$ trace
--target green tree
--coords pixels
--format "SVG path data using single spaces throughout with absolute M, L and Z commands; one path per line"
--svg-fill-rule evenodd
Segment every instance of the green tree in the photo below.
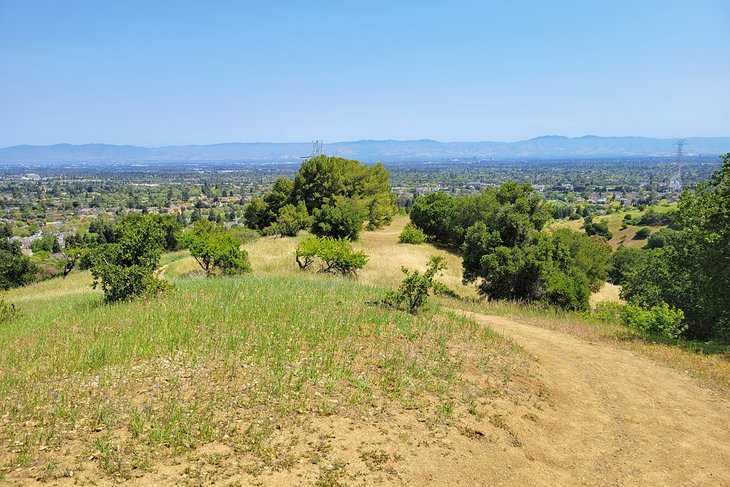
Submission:
M 330 200 L 319 208 L 314 210 L 312 221 L 311 232 L 318 236 L 325 236 L 353 240 L 357 239 L 361 230 L 366 217 L 366 212 L 361 202 L 350 198 L 340 197 L 336 197 L 332 200 Z
M 568 248 L 575 264 L 587 277 L 591 291 L 598 291 L 609 278 L 609 272 L 611 268 L 611 247 L 604 239 L 595 237 L 588 237 L 577 231 L 566 228 L 561 228 L 554 232 L 553 237 L 556 243 L 562 244 Z
M 280 209 L 275 222 L 264 230 L 264 233 L 269 235 L 296 236 L 300 230 L 306 229 L 310 224 L 311 220 L 307 211 L 306 206 L 303 201 L 300 201 L 297 206 L 290 204 L 285 205 Z
M 451 222 L 454 217 L 455 211 L 455 198 L 442 192 L 435 192 L 416 198 L 411 209 L 410 215 L 411 221 L 427 235 L 433 237 L 436 241 L 444 243 L 449 241 Z
M 585 216 L 583 227 L 585 231 L 586 235 L 591 236 L 596 235 L 604 238 L 609 241 L 613 236 L 612 232 L 608 228 L 608 224 L 606 220 L 602 220 L 598 222 L 594 222 L 592 216 Z
M 355 160 L 350 160 L 338 157 L 320 155 L 309 159 L 302 164 L 294 180 L 292 194 L 294 201 L 304 201 L 310 213 L 319 208 L 335 197 L 362 199 L 369 199 L 379 194 L 388 194 L 390 190 L 389 172 L 380 163 L 370 167 Z
M 665 303 L 670 307 L 682 310 L 687 328 L 683 335 L 696 339 L 715 339 L 730 343 L 730 275 L 727 271 L 730 261 L 730 153 L 724 156 L 721 169 L 715 172 L 709 182 L 698 186 L 695 191 L 686 191 L 681 195 L 677 212 L 673 219 L 678 231 L 666 246 L 648 251 L 649 258 L 634 272 L 630 274 L 623 289 L 623 296 L 631 302 L 647 308 Z
M 271 224 L 272 218 L 269 212 L 269 208 L 266 202 L 261 197 L 254 196 L 244 210 L 244 218 L 248 227 L 257 230 L 262 230 Z
M 203 219 L 195 223 L 193 227 L 184 233 L 181 240 L 182 245 L 187 248 L 200 266 L 209 277 L 215 268 L 220 269 L 225 275 L 230 275 L 250 272 L 251 268 L 246 251 L 240 249 L 240 244 L 230 233 L 217 226 L 208 220 Z
M 396 211 L 396 208 L 393 195 L 386 193 L 380 193 L 373 196 L 368 205 L 368 214 L 367 218 L 368 222 L 368 230 L 374 230 L 390 224 Z
M 22 254 L 19 244 L 12 243 L 6 238 L 0 238 L 0 290 L 6 290 L 10 288 L 27 285 L 33 281 L 35 276 L 38 271 L 38 267 L 26 256 Z
M 61 252 L 61 248 L 57 238 L 55 235 L 46 235 L 36 240 L 31 243 L 30 247 L 33 252 L 41 252 L 56 253 Z
M 113 302 L 131 299 L 131 298 L 156 292 L 164 288 L 165 284 L 155 277 L 154 273 L 158 266 L 163 247 L 165 232 L 150 215 L 132 214 L 124 217 L 114 226 L 116 242 L 103 244 L 93 249 L 91 272 L 94 279 L 93 287 L 101 286 L 106 302 Z
M 322 237 L 311 235 L 302 241 L 295 252 L 295 258 L 301 270 L 309 269 L 315 261 L 320 261 L 320 272 L 339 274 L 347 276 L 354 276 L 356 272 L 364 267 L 368 260 L 368 256 L 363 252 L 354 250 L 348 240 L 340 238 Z

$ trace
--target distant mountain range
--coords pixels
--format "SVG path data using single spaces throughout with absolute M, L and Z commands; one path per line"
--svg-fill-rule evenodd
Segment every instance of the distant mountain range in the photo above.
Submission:
M 323 146 L 323 153 L 372 162 L 420 161 L 475 158 L 504 160 L 527 159 L 651 157 L 672 156 L 676 151 L 675 140 L 638 137 L 602 137 L 589 135 L 580 137 L 544 136 L 518 142 L 440 142 L 433 140 L 368 140 L 327 143 Z M 150 148 L 127 145 L 89 144 L 80 145 L 62 144 L 46 146 L 21 145 L 0 149 L 0 163 L 81 162 L 210 161 L 273 162 L 297 161 L 311 153 L 312 143 L 258 143 L 231 143 L 204 145 L 170 146 Z M 686 139 L 685 154 L 709 156 L 730 152 L 730 137 L 697 137 Z

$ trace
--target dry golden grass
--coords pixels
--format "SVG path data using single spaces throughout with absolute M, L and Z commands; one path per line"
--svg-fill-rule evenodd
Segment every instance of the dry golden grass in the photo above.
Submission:
M 598 291 L 592 294 L 589 301 L 592 308 L 595 308 L 597 303 L 601 302 L 624 303 L 620 296 L 620 286 L 606 282 Z
M 4 299 L 13 303 L 22 303 L 28 301 L 53 301 L 61 298 L 65 298 L 100 292 L 91 288 L 92 278 L 89 272 L 73 272 L 66 278 L 57 278 L 48 280 L 25 287 L 11 289 L 4 292 L 0 292 L 0 299 Z
M 440 255 L 446 259 L 448 267 L 438 279 L 461 297 L 477 298 L 475 287 L 462 285 L 462 272 L 461 257 L 427 243 L 419 245 L 403 244 L 398 243 L 400 233 L 409 220 L 407 216 L 397 216 L 391 225 L 372 232 L 364 231 L 354 246 L 357 250 L 363 250 L 370 258 L 364 269 L 358 273 L 357 282 L 377 287 L 396 288 L 403 278 L 401 267 L 405 266 L 410 269 L 424 271 L 431 256 Z M 248 252 L 254 274 L 261 275 L 314 277 L 313 273 L 300 273 L 294 257 L 297 246 L 306 233 L 302 233 L 297 238 L 263 237 L 242 247 Z M 199 272 L 200 268 L 192 257 L 188 256 L 169 263 L 166 271 L 167 275 L 176 276 Z
M 398 243 L 399 236 L 403 228 L 410 220 L 405 216 L 400 216 L 395 218 L 391 225 L 373 232 L 363 232 L 360 241 L 356 243 L 355 247 L 370 255 L 370 260 L 366 266 L 359 274 L 360 281 L 372 285 L 380 287 L 395 288 L 403 280 L 402 266 L 415 270 L 426 271 L 427 263 L 431 256 L 437 255 L 444 256 L 449 267 L 437 279 L 460 296 L 473 298 L 477 297 L 475 287 L 462 284 L 462 270 L 461 257 L 427 243 L 419 245 L 405 244 Z

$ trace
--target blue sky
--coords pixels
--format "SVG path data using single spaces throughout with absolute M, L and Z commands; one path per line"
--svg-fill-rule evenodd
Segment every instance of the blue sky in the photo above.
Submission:
M 0 147 L 19 144 L 85 143 L 96 142 L 153 146 L 241 141 L 334 141 L 363 139 L 518 140 L 541 135 L 634 135 L 664 137 L 730 136 L 730 1 L 506 1 L 250 1 L 0 1 Z

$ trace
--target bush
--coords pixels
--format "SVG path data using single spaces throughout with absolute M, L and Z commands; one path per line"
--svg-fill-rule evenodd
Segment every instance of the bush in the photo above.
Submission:
M 650 237 L 652 232 L 651 228 L 647 227 L 643 227 L 638 230 L 633 239 L 636 240 L 644 240 Z
M 446 290 L 445 286 L 437 281 L 434 281 L 434 277 L 443 270 L 447 268 L 445 260 L 442 256 L 432 256 L 429 261 L 427 270 L 422 274 L 417 271 L 410 272 L 406 267 L 402 267 L 402 271 L 406 276 L 400 285 L 397 291 L 388 293 L 386 297 L 386 303 L 394 307 L 401 307 L 403 304 L 410 313 L 414 313 L 426 303 L 428 296 L 429 290 L 433 290 L 437 292 Z
M 390 224 L 397 209 L 394 201 L 395 199 L 390 193 L 380 193 L 373 197 L 368 206 L 368 223 L 367 228 L 372 231 Z
M 38 270 L 38 266 L 28 257 L 22 254 L 18 244 L 9 242 L 7 239 L 0 238 L 0 291 L 15 287 L 23 286 L 33 281 Z
M 598 302 L 592 312 L 592 316 L 605 323 L 618 323 L 622 322 L 622 313 L 625 305 L 615 302 Z
M 198 220 L 193 227 L 184 234 L 181 240 L 184 247 L 188 249 L 196 261 L 209 277 L 215 267 L 227 275 L 233 275 L 252 271 L 247 252 L 240 249 L 240 244 L 230 233 L 207 220 Z
M 358 270 L 363 268 L 367 262 L 368 256 L 363 252 L 354 250 L 348 240 L 338 238 L 310 236 L 301 242 L 296 251 L 295 257 L 300 269 L 304 270 L 310 267 L 316 261 L 320 261 L 320 272 L 354 276 Z
M 399 237 L 399 242 L 402 243 L 413 244 L 418 245 L 424 243 L 426 239 L 424 232 L 412 223 L 408 223 L 404 228 L 401 233 Z
M 590 236 L 597 235 L 606 239 L 606 240 L 610 240 L 613 236 L 612 232 L 609 231 L 607 221 L 604 219 L 597 222 L 593 222 L 593 216 L 588 216 L 584 218 L 584 225 L 583 225 L 586 235 Z
M 0 324 L 10 321 L 13 317 L 17 315 L 17 310 L 14 304 L 8 303 L 0 298 Z
M 91 272 L 94 278 L 93 287 L 101 286 L 107 303 L 126 300 L 135 297 L 158 292 L 169 286 L 154 276 L 155 269 L 157 269 L 165 240 L 165 230 L 149 215 L 129 215 L 121 220 L 115 227 L 116 243 L 103 244 L 93 250 Z
M 651 335 L 672 338 L 677 338 L 687 327 L 683 324 L 684 314 L 682 310 L 671 307 L 666 303 L 661 303 L 648 309 L 644 309 L 638 306 L 632 305 L 628 305 L 624 307 L 621 314 L 621 318 L 624 325 L 639 332 Z

